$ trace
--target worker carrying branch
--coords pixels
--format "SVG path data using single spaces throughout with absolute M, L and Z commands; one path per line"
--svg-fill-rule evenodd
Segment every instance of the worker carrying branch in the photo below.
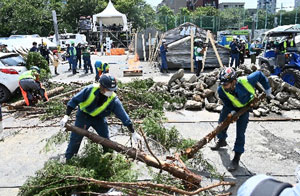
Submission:
M 233 115 L 248 104 L 248 103 L 254 99 L 255 95 L 255 86 L 258 82 L 264 87 L 266 95 L 270 99 L 274 98 L 271 92 L 271 88 L 267 79 L 262 72 L 258 71 L 255 72 L 246 77 L 241 77 L 237 78 L 237 75 L 233 68 L 229 67 L 222 70 L 219 76 L 220 81 L 220 85 L 218 91 L 219 96 L 223 103 L 223 107 L 219 119 L 219 124 L 225 120 L 229 114 Z M 235 171 L 238 167 L 241 154 L 244 152 L 245 138 L 245 133 L 249 119 L 249 110 L 243 114 L 237 119 L 236 132 L 236 138 L 234 148 L 235 155 L 228 169 L 230 171 Z M 215 146 L 210 148 L 213 150 L 218 150 L 222 147 L 227 145 L 226 139 L 228 126 L 222 132 L 217 135 L 218 140 Z
M 88 130 L 92 126 L 100 136 L 109 139 L 108 125 L 106 120 L 106 116 L 109 116 L 112 112 L 122 121 L 123 125 L 127 127 L 132 134 L 132 138 L 135 142 L 139 142 L 142 139 L 140 135 L 134 131 L 133 125 L 128 115 L 124 109 L 121 102 L 114 91 L 118 90 L 117 89 L 117 83 L 116 78 L 108 74 L 102 74 L 99 80 L 99 83 L 90 85 L 82 90 L 77 94 L 68 102 L 66 114 L 63 118 L 60 123 L 61 128 L 64 128 L 67 122 L 72 111 L 75 107 L 79 105 L 76 116 L 75 126 L 81 128 Z M 70 142 L 67 148 L 65 156 L 67 160 L 71 159 L 73 155 L 78 153 L 83 136 L 77 134 L 72 131 L 70 138 Z M 105 152 L 109 149 L 104 149 Z
M 32 66 L 29 71 L 27 71 L 21 74 L 19 78 L 19 86 L 24 99 L 27 106 L 31 106 L 35 104 L 36 103 L 38 99 L 42 99 L 44 101 L 48 101 L 48 97 L 46 92 L 39 80 L 40 73 L 40 69 L 36 66 Z
M 102 63 L 102 62 L 98 60 L 95 62 L 95 66 L 94 64 L 96 72 L 95 81 L 98 81 L 101 75 L 107 73 L 109 73 L 109 64 L 107 63 Z

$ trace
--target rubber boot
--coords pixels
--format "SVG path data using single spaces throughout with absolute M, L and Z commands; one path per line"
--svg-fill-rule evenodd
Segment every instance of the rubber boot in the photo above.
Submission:
M 222 147 L 224 147 L 228 144 L 227 143 L 225 139 L 219 139 L 216 144 L 215 146 L 211 147 L 211 150 L 217 151 L 218 150 Z
M 235 155 L 228 168 L 228 171 L 233 172 L 231 171 L 235 171 L 239 166 L 239 164 L 241 153 L 235 152 Z
M 201 68 L 200 70 L 200 68 L 196 70 L 196 76 L 199 77 L 200 75 Z
M 58 75 L 60 74 L 57 72 L 57 68 L 55 66 L 55 74 Z

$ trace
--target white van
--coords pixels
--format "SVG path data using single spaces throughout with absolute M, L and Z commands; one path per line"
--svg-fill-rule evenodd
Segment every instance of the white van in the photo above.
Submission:
M 72 41 L 75 43 L 75 47 L 78 43 L 84 44 L 87 43 L 86 40 L 86 36 L 83 34 L 77 34 L 68 33 L 64 34 L 59 34 L 59 42 L 62 49 L 66 49 L 66 44 L 70 44 L 71 40 Z M 52 36 L 47 39 L 49 39 L 53 42 L 56 43 L 56 39 L 55 36 Z

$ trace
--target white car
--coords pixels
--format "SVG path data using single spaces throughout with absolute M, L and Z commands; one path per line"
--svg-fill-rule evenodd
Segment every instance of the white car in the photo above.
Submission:
M 28 70 L 25 66 L 25 60 L 19 54 L 15 53 L 1 53 L 0 51 L 0 103 L 6 102 L 13 94 L 18 88 L 19 86 L 19 76 L 24 72 Z

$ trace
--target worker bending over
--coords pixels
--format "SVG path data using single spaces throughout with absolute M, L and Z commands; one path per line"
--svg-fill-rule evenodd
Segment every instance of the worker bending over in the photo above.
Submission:
M 108 125 L 106 120 L 106 116 L 109 116 L 112 112 L 122 121 L 123 125 L 127 127 L 132 134 L 132 139 L 137 142 L 141 140 L 141 136 L 134 131 L 133 125 L 128 115 L 124 109 L 121 102 L 114 91 L 118 90 L 117 89 L 117 83 L 116 78 L 108 74 L 102 74 L 99 80 L 99 83 L 90 85 L 82 90 L 77 94 L 68 102 L 66 114 L 60 123 L 62 129 L 68 120 L 71 112 L 79 105 L 76 116 L 75 126 L 87 130 L 92 126 L 100 136 L 109 139 Z M 73 155 L 78 153 L 83 136 L 76 133 L 72 132 L 70 137 L 70 141 L 65 154 L 66 160 L 71 159 Z M 108 150 L 104 148 L 105 151 Z
M 273 98 L 268 80 L 263 74 L 262 72 L 258 71 L 254 72 L 246 77 L 241 77 L 237 78 L 237 75 L 233 68 L 229 67 L 222 70 L 219 76 L 220 81 L 220 85 L 218 88 L 218 92 L 219 96 L 223 103 L 223 107 L 218 122 L 220 123 L 224 121 L 230 113 L 233 115 L 255 98 L 255 85 L 259 82 L 264 88 L 266 93 L 269 98 Z M 243 114 L 237 119 L 236 130 L 236 138 L 233 151 L 234 150 L 235 154 L 233 159 L 228 169 L 230 171 L 235 171 L 238 167 L 241 154 L 244 152 L 245 138 L 245 133 L 249 119 L 249 110 Z M 210 148 L 213 150 L 218 150 L 222 147 L 226 146 L 227 144 L 226 140 L 227 136 L 227 128 L 217 135 L 218 139 L 217 144 L 213 147 Z
M 97 60 L 95 63 L 95 66 L 94 64 L 96 72 L 95 81 L 98 81 L 101 75 L 107 73 L 109 73 L 109 64 L 105 63 L 100 62 L 102 61 Z
M 30 70 L 23 73 L 21 75 L 19 78 L 19 84 L 21 92 L 24 98 L 25 102 L 27 106 L 31 106 L 34 105 L 37 100 L 35 99 L 43 99 L 43 101 L 48 101 L 48 97 L 46 92 L 41 83 L 39 82 L 40 70 L 37 66 L 33 66 Z

